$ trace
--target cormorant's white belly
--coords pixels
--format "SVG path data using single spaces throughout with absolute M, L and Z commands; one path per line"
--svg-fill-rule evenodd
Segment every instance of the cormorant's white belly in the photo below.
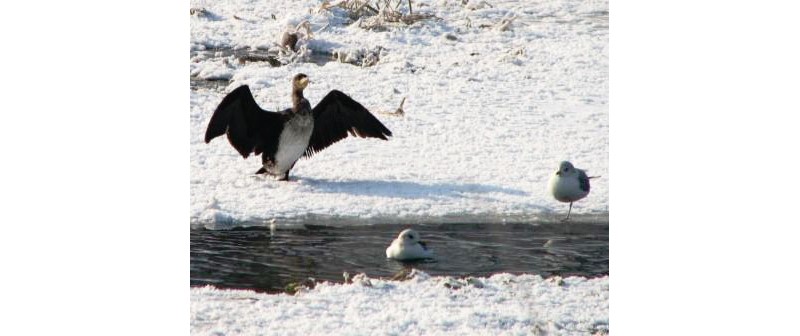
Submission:
M 294 164 L 305 152 L 308 146 L 313 129 L 313 119 L 309 116 L 298 115 L 286 123 L 282 132 L 279 138 L 278 149 L 274 156 L 274 166 L 270 167 L 265 167 L 269 172 L 275 175 L 281 175 L 291 169 Z

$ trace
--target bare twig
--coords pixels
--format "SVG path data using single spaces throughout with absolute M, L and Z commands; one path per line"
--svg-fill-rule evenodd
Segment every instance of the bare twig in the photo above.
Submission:
M 310 22 L 306 20 L 305 20 L 296 26 L 295 31 L 299 32 L 302 27 L 305 30 L 306 34 L 306 38 L 309 39 L 313 38 L 312 31 L 310 26 Z
M 404 116 L 405 114 L 403 107 L 406 97 L 403 97 L 401 101 L 400 105 L 396 110 L 392 112 L 388 111 L 380 111 L 379 113 L 381 114 L 397 116 Z
M 474 10 L 483 8 L 485 6 L 489 6 L 487 7 L 494 8 L 491 4 L 484 0 L 477 1 L 473 0 L 468 0 L 470 1 L 462 1 L 462 5 L 464 5 L 466 9 Z
M 406 0 L 409 7 L 408 14 L 405 14 L 397 10 L 404 0 L 398 0 L 392 9 L 392 0 L 383 0 L 383 6 L 379 0 L 375 1 L 380 11 L 369 5 L 369 0 L 339 0 L 332 2 L 327 0 L 320 6 L 320 10 L 327 10 L 333 7 L 339 7 L 347 10 L 349 15 L 352 20 L 356 21 L 359 27 L 367 29 L 383 29 L 387 23 L 396 23 L 401 22 L 407 25 L 410 25 L 418 21 L 432 18 L 436 18 L 433 14 L 413 13 L 412 3 L 411 0 Z M 369 16 L 369 18 L 364 17 Z
M 502 31 L 504 31 L 508 29 L 511 25 L 513 21 L 518 17 L 514 16 L 513 16 L 509 18 L 504 18 L 495 26 L 497 30 Z

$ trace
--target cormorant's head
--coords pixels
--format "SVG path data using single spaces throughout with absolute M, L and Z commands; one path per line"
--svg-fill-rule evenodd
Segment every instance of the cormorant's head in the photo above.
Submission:
M 301 73 L 296 75 L 293 79 L 293 87 L 296 89 L 302 90 L 306 88 L 309 82 L 308 76 L 304 74 Z
M 573 174 L 575 171 L 575 169 L 571 163 L 567 161 L 562 161 L 560 164 L 559 169 L 556 173 L 556 175 L 564 176 Z

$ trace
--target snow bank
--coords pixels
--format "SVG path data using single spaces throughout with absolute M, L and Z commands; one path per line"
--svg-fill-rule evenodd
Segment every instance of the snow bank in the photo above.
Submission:
M 211 287 L 191 288 L 191 334 L 198 335 L 274 334 L 279 335 L 358 335 L 366 334 L 455 335 L 537 334 L 566 335 L 608 334 L 608 277 L 589 279 L 578 277 L 544 279 L 533 275 L 498 274 L 487 278 L 455 279 L 447 277 L 431 277 L 422 272 L 418 272 L 408 281 L 387 281 L 356 276 L 352 284 L 319 283 L 314 289 L 301 291 L 293 296 L 287 294 L 271 295 L 239 290 L 221 290 Z
M 346 16 L 336 11 L 315 12 L 319 1 L 192 1 L 192 7 L 205 7 L 211 14 L 191 18 L 191 48 L 196 51 L 211 48 L 267 48 L 275 44 L 283 29 L 308 19 L 315 33 L 309 47 L 318 52 L 383 49 L 379 63 L 369 68 L 334 62 L 321 65 L 300 62 L 274 68 L 265 62 L 242 63 L 211 57 L 194 57 L 190 63 L 191 73 L 201 77 L 231 79 L 225 90 L 199 89 L 190 93 L 190 183 L 192 224 L 214 227 L 278 218 L 296 218 L 305 216 L 394 219 L 413 218 L 422 220 L 453 216 L 465 217 L 544 216 L 564 215 L 568 207 L 546 193 L 546 181 L 562 159 L 603 178 L 593 180 L 591 195 L 575 204 L 574 215 L 608 213 L 608 1 L 545 0 L 537 3 L 491 0 L 491 7 L 470 10 L 459 1 L 415 1 L 415 11 L 432 13 L 441 18 L 381 31 L 368 31 L 346 23 Z M 376 115 L 395 135 L 388 141 L 347 138 L 309 159 L 301 159 L 290 174 L 294 182 L 282 183 L 252 175 L 260 166 L 260 158 L 242 159 L 222 136 L 205 145 L 202 137 L 211 114 L 226 92 L 244 84 L 250 85 L 258 103 L 265 109 L 278 110 L 290 106 L 290 78 L 303 71 L 313 80 L 305 94 L 313 105 L 332 89 L 340 89 L 375 112 L 395 110 L 404 96 L 406 117 Z M 506 31 L 500 31 L 492 26 L 509 17 L 517 17 Z

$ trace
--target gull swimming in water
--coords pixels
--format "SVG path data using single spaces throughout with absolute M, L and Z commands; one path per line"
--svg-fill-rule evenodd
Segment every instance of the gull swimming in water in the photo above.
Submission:
M 433 251 L 427 248 L 425 243 L 421 241 L 418 233 L 412 229 L 407 229 L 402 231 L 386 250 L 386 257 L 391 259 L 402 260 L 409 260 L 431 258 L 433 255 Z
M 565 221 L 569 220 L 570 215 L 573 202 L 577 201 L 587 196 L 590 190 L 590 179 L 595 178 L 600 176 L 596 176 L 588 177 L 584 170 L 575 168 L 569 161 L 562 161 L 558 169 L 551 177 L 549 183 L 549 190 L 556 200 L 570 203 L 569 210 L 566 218 L 562 219 Z

